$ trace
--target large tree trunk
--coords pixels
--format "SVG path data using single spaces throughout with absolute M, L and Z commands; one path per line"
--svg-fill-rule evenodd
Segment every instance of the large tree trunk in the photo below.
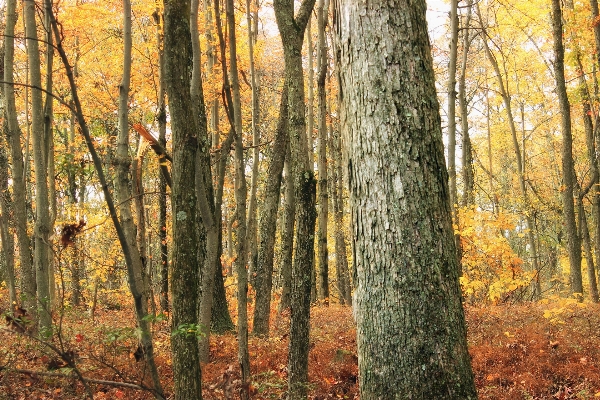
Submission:
M 575 174 L 574 163 L 572 151 L 572 140 L 570 106 L 566 88 L 564 70 L 564 49 L 562 39 L 563 34 L 562 23 L 562 13 L 560 0 L 552 0 L 552 22 L 554 46 L 554 70 L 561 117 L 562 143 L 562 169 L 564 190 L 562 191 L 564 224 L 566 232 L 570 269 L 571 292 L 577 296 L 583 296 L 583 289 L 581 265 L 581 240 L 578 234 L 575 211 L 574 198 L 578 195 L 575 191 L 577 180 Z
M 172 201 L 173 229 L 173 256 L 171 272 L 171 282 L 173 327 L 172 348 L 175 400 L 201 399 L 201 373 L 199 361 L 198 341 L 195 334 L 189 334 L 189 327 L 197 327 L 197 297 L 199 281 L 197 251 L 201 244 L 196 227 L 197 222 L 195 180 L 196 170 L 195 166 L 198 141 L 197 135 L 202 135 L 195 123 L 195 118 L 190 90 L 190 82 L 192 74 L 192 48 L 189 16 L 190 12 L 190 0 L 166 0 L 165 5 L 165 48 L 166 86 L 168 95 L 173 139 Z
M 42 99 L 41 66 L 37 32 L 35 5 L 34 0 L 24 0 L 24 17 L 26 28 L 29 74 L 30 82 L 32 86 L 31 99 L 31 118 L 35 179 L 35 211 L 36 217 L 34 231 L 35 248 L 34 255 L 34 262 L 36 273 L 36 278 L 39 325 L 43 335 L 52 335 L 52 325 L 49 280 L 49 243 L 50 223 L 46 160 L 43 106 Z
M 273 277 L 274 248 L 275 244 L 277 215 L 279 203 L 283 168 L 285 159 L 286 149 L 289 144 L 289 136 L 287 127 L 288 119 L 288 109 L 287 88 L 285 82 L 281 98 L 280 109 L 271 161 L 267 173 L 267 180 L 265 186 L 265 198 L 261 209 L 260 230 L 260 240 L 255 281 L 256 297 L 253 324 L 253 333 L 257 335 L 268 335 Z
M 433 67 L 425 17 L 425 1 L 398 1 L 394 6 L 342 0 L 337 31 L 339 41 L 342 103 L 341 118 L 347 143 L 355 262 L 357 274 L 355 299 L 361 399 L 402 398 L 437 399 L 477 399 L 467 346 L 465 324 L 459 281 L 459 267 L 453 234 L 447 172 L 445 167 L 439 110 L 436 94 Z
M 291 299 L 291 321 L 288 363 L 288 396 L 289 400 L 306 398 L 307 394 L 311 283 L 311 275 L 314 268 L 314 243 L 316 212 L 315 205 L 316 185 L 313 166 L 309 161 L 305 113 L 304 88 L 302 61 L 302 48 L 304 32 L 316 0 L 303 0 L 294 18 L 294 0 L 275 0 L 273 4 L 277 23 L 280 32 L 284 50 L 285 68 L 285 77 L 288 87 L 289 125 L 291 156 L 291 177 L 294 183 L 294 194 L 296 201 L 296 246 L 292 272 Z

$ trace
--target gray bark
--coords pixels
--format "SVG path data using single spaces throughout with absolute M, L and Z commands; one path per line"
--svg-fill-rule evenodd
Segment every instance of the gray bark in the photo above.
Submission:
M 197 205 L 195 182 L 198 136 L 207 133 L 198 131 L 190 90 L 193 55 L 190 26 L 190 1 L 165 0 L 165 75 L 173 135 L 172 205 L 173 225 L 173 255 L 171 273 L 171 289 L 173 312 L 173 329 L 179 332 L 172 337 L 172 350 L 175 400 L 201 399 L 201 372 L 197 337 L 193 334 L 185 334 L 185 327 L 196 326 L 198 311 L 197 297 L 199 281 L 197 252 L 204 238 L 200 238 L 196 229 L 197 219 Z
M 318 53 L 317 62 L 317 68 L 318 72 L 317 79 L 318 117 L 318 178 L 317 182 L 318 192 L 318 231 L 317 240 L 319 275 L 320 276 L 318 289 L 319 299 L 323 301 L 325 305 L 329 305 L 329 277 L 328 254 L 328 243 L 327 239 L 328 229 L 328 210 L 329 206 L 328 191 L 328 172 L 327 149 L 327 138 L 328 134 L 327 123 L 327 114 L 326 81 L 328 65 L 328 48 L 325 39 L 325 31 L 327 26 L 329 1 L 319 0 L 317 6 Z
M 466 95 L 466 77 L 469 49 L 471 40 L 470 31 L 470 24 L 472 13 L 472 0 L 467 0 L 467 14 L 462 29 L 462 54 L 460 72 L 458 83 L 458 98 L 460 111 L 462 142 L 462 161 L 463 195 L 461 203 L 463 207 L 469 206 L 475 204 L 474 193 L 474 188 L 475 184 L 474 179 L 473 156 L 469 130 L 468 111 L 468 103 Z
M 273 4 L 277 23 L 283 44 L 285 65 L 285 78 L 288 86 L 289 124 L 291 159 L 291 175 L 294 185 L 294 194 L 296 201 L 296 236 L 294 260 L 292 267 L 290 339 L 288 361 L 288 396 L 289 400 L 306 398 L 307 394 L 311 287 L 311 275 L 314 270 L 314 243 L 316 212 L 315 208 L 316 184 L 314 176 L 314 168 L 307 151 L 309 142 L 306 127 L 302 57 L 303 36 L 316 0 L 303 0 L 295 17 L 294 14 L 294 0 L 275 0 Z
M 243 389 L 240 396 L 244 400 L 248 399 L 247 383 L 250 377 L 250 371 L 248 341 L 248 325 L 247 304 L 248 276 L 246 268 L 246 263 L 248 255 L 247 226 L 246 217 L 246 203 L 247 191 L 243 145 L 242 118 L 240 92 L 237 63 L 237 52 L 235 28 L 236 26 L 233 0 L 226 0 L 226 11 L 229 34 L 230 75 L 233 100 L 233 109 L 235 140 L 235 195 L 238 225 L 236 230 L 237 238 L 237 252 L 236 267 L 237 275 L 238 327 L 238 361 L 240 366 Z
M 260 240 L 255 282 L 256 296 L 253 324 L 253 333 L 257 335 L 269 335 L 269 324 L 273 278 L 274 251 L 276 232 L 277 213 L 280 199 L 282 173 L 285 159 L 286 149 L 289 145 L 289 137 L 287 128 L 288 116 L 288 107 L 287 90 L 285 82 L 279 110 L 279 115 L 271 161 L 268 168 L 265 189 L 265 196 L 260 214 Z
M 39 325 L 43 335 L 52 335 L 52 327 L 49 278 L 49 240 L 50 228 L 49 199 L 47 179 L 46 148 L 44 128 L 44 121 L 42 97 L 41 65 L 35 16 L 35 4 L 33 0 L 24 0 L 24 17 L 26 29 L 28 55 L 29 77 L 32 86 L 31 97 L 31 119 L 35 180 L 35 211 L 36 217 L 34 231 L 34 262 L 36 274 L 37 298 Z
M 578 234 L 575 211 L 574 198 L 578 195 L 575 191 L 577 181 L 575 173 L 572 149 L 572 139 L 570 109 L 570 105 L 566 89 L 564 69 L 564 49 L 562 39 L 563 34 L 562 23 L 562 13 L 560 0 L 552 0 L 552 23 L 554 46 L 554 73 L 557 87 L 556 91 L 558 96 L 561 118 L 562 144 L 562 175 L 564 190 L 562 191 L 564 224 L 567 238 L 567 248 L 569 257 L 571 292 L 576 295 L 583 296 L 583 289 L 581 263 L 581 239 Z
M 282 221 L 280 259 L 280 269 L 282 293 L 278 309 L 279 314 L 289 308 L 291 301 L 291 292 L 292 260 L 294 241 L 295 213 L 295 202 L 294 189 L 290 166 L 291 162 L 290 146 L 288 142 L 285 152 L 284 175 L 285 179 L 284 182 L 285 186 L 284 191 L 284 201 Z
M 447 172 L 444 160 L 441 126 L 430 47 L 427 30 L 425 1 L 398 1 L 394 5 L 341 0 L 337 31 L 339 43 L 342 99 L 341 118 L 348 159 L 356 277 L 355 306 L 361 399 L 477 399 L 467 346 L 465 322 L 459 283 L 459 267 L 453 234 Z
M 8 157 L 6 153 L 6 146 L 4 134 L 0 139 L 0 213 L 0 239 L 2 243 L 3 263 L 3 268 L 7 283 L 9 294 L 10 313 L 14 307 L 18 306 L 16 292 L 16 288 L 14 264 L 15 258 L 14 234 L 12 202 L 8 186 L 9 178 Z

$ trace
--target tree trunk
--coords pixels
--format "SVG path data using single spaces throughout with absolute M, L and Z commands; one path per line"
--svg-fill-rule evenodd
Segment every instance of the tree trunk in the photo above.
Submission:
M 282 174 L 285 159 L 286 149 L 289 145 L 289 136 L 287 127 L 288 119 L 288 107 L 287 88 L 284 82 L 279 111 L 279 115 L 271 161 L 268 168 L 265 189 L 265 196 L 261 210 L 260 229 L 260 241 L 255 281 L 256 297 L 253 324 L 253 334 L 269 336 L 269 323 L 271 304 L 271 295 L 273 279 L 274 245 L 275 247 L 277 214 L 280 198 Z
M 343 0 L 337 32 L 339 41 L 342 103 L 341 120 L 347 143 L 355 262 L 357 274 L 355 308 L 361 400 L 386 398 L 409 399 L 477 399 L 476 391 L 467 348 L 466 331 L 459 281 L 459 267 L 453 233 L 447 171 L 445 167 L 439 110 L 436 94 L 433 67 L 425 17 L 426 9 L 425 1 L 401 1 L 392 6 Z
M 226 0 L 226 11 L 229 34 L 230 75 L 233 100 L 233 110 L 235 134 L 235 195 L 237 214 L 237 249 L 236 270 L 238 275 L 237 282 L 238 320 L 238 359 L 241 369 L 242 384 L 244 388 L 241 393 L 242 400 L 248 400 L 247 383 L 250 377 L 250 372 L 248 342 L 248 327 L 247 304 L 248 278 L 246 267 L 247 255 L 248 250 L 246 212 L 246 202 L 247 192 L 243 146 L 242 118 L 240 92 L 237 63 L 237 52 L 235 28 L 236 26 L 233 0 Z
M 318 238 L 317 243 L 319 272 L 320 276 L 318 289 L 319 299 L 323 301 L 325 305 L 329 305 L 329 282 L 328 249 L 327 235 L 328 231 L 328 208 L 329 204 L 328 193 L 327 128 L 326 80 L 328 65 L 328 58 L 327 54 L 328 50 L 325 39 L 325 31 L 327 26 L 329 1 L 319 0 L 317 6 L 318 52 L 317 66 L 318 71 L 317 82 L 318 112 L 318 119 L 319 123 L 318 130 L 318 179 L 317 183 L 318 189 Z
M 65 68 L 71 91 L 76 117 L 99 179 L 105 201 L 119 240 L 127 268 L 128 281 L 133 299 L 136 313 L 136 319 L 141 332 L 141 343 L 154 384 L 153 393 L 157 399 L 164 399 L 163 393 L 155 364 L 151 337 L 144 308 L 143 295 L 140 291 L 135 279 L 133 253 L 126 234 L 119 219 L 113 199 L 103 168 L 102 162 L 94 146 L 79 98 L 73 69 L 70 65 L 62 41 L 62 37 L 59 30 L 59 24 L 53 14 L 51 20 L 52 29 L 56 40 L 56 49 Z M 124 15 L 130 15 L 130 7 L 128 12 L 124 9 Z M 124 6 L 130 4 L 124 2 Z
M 51 94 L 53 89 L 53 70 L 54 52 L 52 32 L 50 28 L 52 7 L 52 0 L 44 0 L 44 22 L 46 46 L 46 79 L 45 86 L 46 94 L 44 102 L 44 139 L 45 147 L 44 149 L 48 182 L 49 212 L 49 232 L 54 232 L 54 227 L 57 216 L 57 201 L 56 197 L 54 149 L 53 128 L 54 119 L 53 108 L 54 98 Z M 54 252 L 49 249 L 48 254 L 49 290 L 51 303 L 51 307 L 56 306 L 56 284 L 54 270 Z
M 9 177 L 8 158 L 6 152 L 6 146 L 4 134 L 0 139 L 0 238 L 2 244 L 2 248 L 5 274 L 9 293 L 9 313 L 18 305 L 17 301 L 15 277 L 14 262 L 15 248 L 14 243 L 13 222 L 13 214 L 11 204 L 12 201 L 8 187 Z M 7 129 L 7 125 L 5 121 L 4 126 L 5 132 Z
M 255 10 L 251 11 L 251 0 L 246 0 L 249 61 L 250 80 L 252 95 L 252 118 L 251 125 L 253 142 L 252 157 L 252 172 L 250 192 L 248 205 L 247 228 L 246 234 L 249 257 L 249 264 L 248 268 L 250 281 L 254 284 L 258 254 L 258 240 L 257 235 L 258 231 L 257 214 L 257 194 L 259 170 L 260 152 L 260 129 L 259 131 L 260 119 L 259 88 L 254 59 L 254 46 L 256 42 L 258 32 L 254 31 L 252 21 L 258 19 L 258 1 L 256 1 Z
M 331 134 L 331 143 L 330 147 L 334 163 L 330 180 L 331 186 L 333 209 L 335 225 L 335 242 L 336 264 L 336 272 L 337 286 L 340 297 L 340 303 L 351 306 L 352 304 L 352 297 L 348 266 L 346 244 L 344 219 L 343 184 L 342 156 L 341 141 L 339 129 L 334 129 Z
M 574 199 L 578 195 L 575 191 L 576 181 L 572 148 L 572 140 L 570 106 L 566 88 L 564 70 L 564 49 L 562 39 L 563 34 L 562 23 L 562 13 L 560 0 L 552 0 L 552 22 L 554 46 L 554 73 L 556 81 L 561 118 L 562 142 L 562 169 L 564 190 L 562 191 L 564 224 L 566 231 L 570 270 L 571 293 L 577 296 L 583 296 L 583 289 L 581 265 L 581 239 L 578 234 L 575 212 Z
M 469 50 L 471 40 L 470 31 L 470 24 L 472 12 L 472 0 L 467 0 L 467 12 L 466 19 L 462 28 L 462 55 L 460 73 L 458 83 L 458 98 L 460 111 L 462 142 L 462 172 L 464 189 L 461 206 L 466 207 L 475 204 L 474 193 L 475 184 L 474 179 L 473 156 L 469 130 L 468 111 L 468 103 L 466 95 L 466 75 Z
M 598 212 L 599 200 L 595 188 L 599 185 L 600 174 L 596 158 L 596 146 L 594 138 L 594 123 L 592 119 L 594 113 L 591 106 L 591 98 L 586 79 L 585 74 L 580 73 L 578 78 L 579 84 L 579 94 L 581 98 L 582 114 L 584 129 L 586 136 L 586 144 L 588 156 L 589 167 L 591 174 L 589 181 L 580 192 L 577 200 L 579 225 L 585 253 L 590 297 L 594 303 L 599 301 L 598 288 L 595 268 L 594 257 L 587 219 L 583 205 L 583 199 L 592 190 L 592 214 L 596 219 L 600 213 Z M 575 54 L 578 68 L 581 73 L 583 70 L 580 51 L 577 49 Z M 596 264 L 599 261 L 596 254 Z
M 46 160 L 43 106 L 42 100 L 41 65 L 37 34 L 37 27 L 35 19 L 35 2 L 31 0 L 24 0 L 24 17 L 26 28 L 29 74 L 30 82 L 32 86 L 31 99 L 31 120 L 35 177 L 35 211 L 36 217 L 34 231 L 34 261 L 36 276 L 39 327 L 43 335 L 52 335 L 52 325 L 49 280 L 49 245 L 50 223 Z
M 294 239 L 295 215 L 295 200 L 293 182 L 290 165 L 291 161 L 290 146 L 289 139 L 286 148 L 284 168 L 285 185 L 284 192 L 285 197 L 283 211 L 282 221 L 280 268 L 282 292 L 278 310 L 280 314 L 285 310 L 290 307 L 291 299 L 292 262 Z
M 192 75 L 192 48 L 189 16 L 190 12 L 190 0 L 166 0 L 164 4 L 165 26 L 165 47 L 166 86 L 169 102 L 173 141 L 172 197 L 173 233 L 173 256 L 171 272 L 171 289 L 173 312 L 173 325 L 172 350 L 175 400 L 201 399 L 201 371 L 199 362 L 198 341 L 196 336 L 197 326 L 197 297 L 199 281 L 197 252 L 203 238 L 198 238 L 197 225 L 195 179 L 195 166 L 198 141 L 197 135 L 202 135 L 195 123 L 195 118 L 190 90 L 190 82 Z
M 277 23 L 283 44 L 285 65 L 285 77 L 288 87 L 289 125 L 291 156 L 291 175 L 294 185 L 294 194 L 296 201 L 296 247 L 292 269 L 291 302 L 291 320 L 288 362 L 288 400 L 303 399 L 307 397 L 311 286 L 311 275 L 314 269 L 314 243 L 316 212 L 315 207 L 316 184 L 314 176 L 314 169 L 307 152 L 308 144 L 306 127 L 302 57 L 302 48 L 304 33 L 316 0 L 303 0 L 294 18 L 294 0 L 275 0 L 273 4 Z
M 162 389 L 157 369 L 153 355 L 152 339 L 149 322 L 146 318 L 148 314 L 147 294 L 143 279 L 144 273 L 144 263 L 136 242 L 137 230 L 133 220 L 131 209 L 132 188 L 133 184 L 131 178 L 131 159 L 129 155 L 129 134 L 128 111 L 131 71 L 131 53 L 132 49 L 131 20 L 131 4 L 129 0 L 123 0 L 124 31 L 123 60 L 123 74 L 121 83 L 119 87 L 119 98 L 117 147 L 114 161 L 116 165 L 116 177 L 115 181 L 116 198 L 119 203 L 120 221 L 130 257 L 128 265 L 128 280 L 135 303 L 137 323 L 141 332 L 141 345 L 144 352 L 144 358 L 147 362 L 153 382 L 159 396 L 162 396 Z M 141 236 L 146 233 L 140 232 Z
M 158 237 L 160 245 L 160 305 L 163 312 L 170 312 L 168 289 L 169 291 L 168 276 L 169 276 L 167 234 L 167 183 L 164 175 L 160 172 L 159 177 L 159 232 Z M 158 60 L 159 64 L 158 73 L 159 88 L 158 89 L 158 113 L 156 118 L 158 123 L 159 136 L 158 141 L 163 148 L 166 148 L 166 130 L 167 120 L 165 98 L 166 93 L 165 80 L 165 67 L 164 50 L 162 45 L 164 38 L 162 15 L 160 13 L 160 9 L 158 6 L 153 15 L 157 28 Z M 158 158 L 159 166 L 167 161 L 164 156 Z

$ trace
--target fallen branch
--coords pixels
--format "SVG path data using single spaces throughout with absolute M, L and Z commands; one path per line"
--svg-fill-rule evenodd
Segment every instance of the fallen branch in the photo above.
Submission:
M 106 386 L 121 387 L 152 392 L 154 392 L 153 389 L 137 384 L 132 383 L 122 382 L 103 380 L 88 378 L 79 378 L 70 374 L 66 374 L 57 372 L 53 372 L 39 371 L 20 369 L 14 369 L 2 366 L 0 366 L 0 371 L 13 372 L 33 376 L 38 375 L 45 376 L 49 376 L 63 378 L 67 379 L 74 378 L 83 379 L 86 383 L 106 385 Z

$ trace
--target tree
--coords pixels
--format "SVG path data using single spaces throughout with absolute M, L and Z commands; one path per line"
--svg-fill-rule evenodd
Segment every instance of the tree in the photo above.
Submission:
M 171 272 L 172 322 L 174 334 L 171 341 L 172 349 L 175 399 L 202 399 L 201 386 L 201 374 L 197 335 L 197 298 L 199 279 L 197 251 L 201 246 L 205 246 L 205 238 L 200 238 L 197 229 L 197 215 L 195 182 L 198 136 L 207 132 L 198 132 L 190 90 L 190 82 L 192 75 L 192 48 L 190 26 L 190 0 L 166 0 L 164 9 L 165 29 L 165 78 L 169 104 L 173 142 L 173 165 L 172 174 L 173 182 L 171 199 L 173 220 L 173 255 Z
M 260 236 L 255 283 L 256 295 L 253 325 L 253 333 L 259 335 L 268 335 L 271 303 L 271 296 L 273 277 L 274 250 L 276 235 L 276 226 L 277 214 L 280 198 L 282 174 L 286 153 L 286 149 L 289 145 L 289 136 L 287 128 L 288 118 L 288 108 L 287 89 L 284 82 L 280 105 L 280 112 L 275 136 L 271 161 L 268 168 L 264 202 L 261 211 L 261 216 L 259 228 Z
M 342 0 L 338 11 L 339 19 L 336 26 L 341 76 L 341 118 L 348 157 L 356 278 L 355 306 L 361 399 L 395 398 L 400 399 L 416 398 L 473 399 L 477 397 L 467 349 L 466 330 L 459 281 L 459 268 L 452 226 L 447 172 L 444 161 L 440 118 L 425 13 L 425 1 L 399 1 L 395 6 Z
M 311 277 L 314 266 L 314 239 L 316 214 L 315 207 L 316 185 L 313 166 L 309 161 L 304 100 L 304 87 L 302 61 L 302 48 L 304 32 L 316 0 L 303 0 L 295 17 L 293 0 L 276 0 L 273 4 L 277 23 L 280 33 L 284 50 L 285 68 L 285 76 L 288 92 L 289 129 L 291 154 L 290 165 L 296 203 L 296 241 L 291 283 L 291 321 L 288 363 L 288 398 L 292 400 L 306 398 L 308 375 L 309 327 L 310 311 Z
M 318 114 L 318 197 L 318 233 L 317 242 L 319 273 L 320 277 L 318 290 L 319 298 L 329 305 L 329 289 L 328 244 L 327 238 L 328 228 L 328 208 L 329 204 L 328 193 L 327 133 L 327 109 L 326 82 L 328 63 L 328 58 L 327 54 L 328 50 L 325 39 L 325 34 L 328 18 L 329 1 L 319 0 L 317 4 L 318 48 L 317 55 L 317 67 L 318 71 L 317 80 Z
M 45 335 L 52 335 L 52 326 L 49 279 L 49 247 L 50 224 L 48 186 L 47 179 L 46 149 L 44 126 L 44 119 L 42 99 L 41 68 L 40 56 L 37 35 L 37 25 L 35 19 L 35 5 L 33 0 L 24 0 L 24 17 L 25 21 L 28 51 L 28 60 L 30 81 L 32 86 L 31 105 L 33 148 L 36 192 L 36 205 L 35 209 L 36 215 L 34 234 L 34 260 L 37 291 L 39 326 Z
M 562 22 L 562 12 L 559 0 L 552 0 L 552 25 L 554 45 L 554 71 L 556 82 L 556 88 L 561 113 L 562 149 L 562 168 L 564 189 L 562 192 L 564 212 L 564 223 L 567 236 L 567 241 L 570 269 L 571 293 L 583 295 L 583 288 L 581 266 L 581 240 L 579 236 L 576 220 L 574 202 L 575 188 L 577 180 L 575 173 L 572 149 L 572 140 L 570 106 L 566 88 L 564 69 L 564 48 L 562 40 L 563 35 Z
M 7 141 L 9 145 L 12 177 L 13 181 L 13 209 L 16 234 L 18 244 L 22 286 L 24 297 L 23 305 L 30 310 L 35 306 L 35 277 L 32 260 L 31 241 L 27 231 L 27 208 L 25 178 L 23 154 L 21 147 L 21 140 L 22 132 L 19 126 L 15 97 L 14 72 L 15 26 L 17 19 L 16 0 L 8 0 L 6 4 L 6 21 L 4 41 L 5 52 L 4 57 L 4 88 Z

